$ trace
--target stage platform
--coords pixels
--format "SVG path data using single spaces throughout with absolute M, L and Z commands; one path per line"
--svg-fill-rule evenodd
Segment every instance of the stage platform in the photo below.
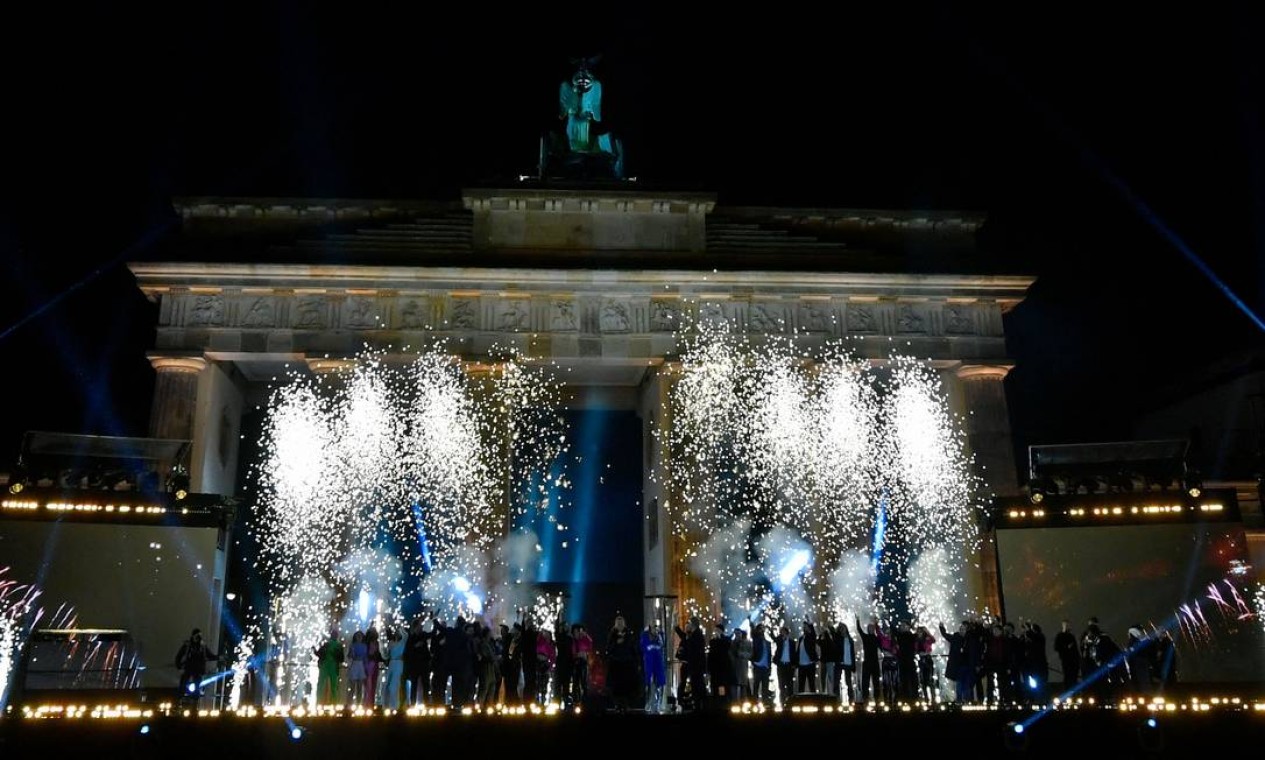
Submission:
M 1265 746 L 1265 702 L 1234 703 L 1070 707 L 1039 713 L 1031 710 L 955 709 L 891 709 L 826 712 L 821 708 L 760 714 L 722 711 L 678 715 L 616 714 L 605 712 L 512 715 L 508 714 L 385 715 L 283 716 L 216 714 L 29 718 L 16 709 L 0 722 L 0 758 L 110 757 L 191 759 L 248 757 L 331 758 L 404 756 L 434 751 L 472 753 L 476 757 L 597 755 L 619 757 L 676 752 L 705 752 L 710 756 L 750 756 L 754 752 L 794 753 L 801 751 L 845 754 L 862 750 L 902 757 L 914 752 L 945 756 L 1020 753 L 1036 756 L 1140 757 L 1200 753 L 1204 756 Z

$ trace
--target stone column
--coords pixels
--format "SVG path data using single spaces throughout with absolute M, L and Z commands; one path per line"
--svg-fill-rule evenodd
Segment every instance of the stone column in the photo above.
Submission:
M 194 492 L 230 496 L 236 492 L 237 460 L 240 438 L 241 418 L 244 402 L 244 382 L 232 363 L 210 362 L 200 374 L 193 428 L 190 470 L 190 478 Z
M 640 389 L 638 409 L 643 435 L 643 528 L 642 535 L 644 558 L 644 623 L 658 622 L 666 645 L 674 647 L 673 629 L 685 616 L 684 601 L 689 595 L 683 570 L 684 541 L 673 532 L 671 512 L 674 493 L 671 486 L 669 435 L 673 422 L 671 395 L 673 384 L 679 376 L 679 364 L 670 362 L 650 370 Z M 665 695 L 676 695 L 679 670 L 670 661 L 666 674 Z
M 645 561 L 644 593 L 648 596 L 677 594 L 671 575 L 672 565 L 670 557 L 671 530 L 668 515 L 670 474 L 666 443 L 671 424 L 670 393 L 672 368 L 663 367 L 650 373 L 642 387 L 638 407 L 643 433 L 643 512 L 645 529 L 642 536 Z
M 965 432 L 980 475 L 992 496 L 1014 496 L 1020 492 L 1017 482 L 1012 438 L 1004 385 L 1004 380 L 1011 367 L 1003 365 L 963 365 L 957 369 L 956 374 L 960 382 L 965 410 Z
M 1019 493 L 1004 381 L 1011 367 L 1007 365 L 962 365 L 955 371 L 960 387 L 967 441 L 974 458 L 977 473 L 982 480 L 989 498 L 1013 496 Z M 980 586 L 976 591 L 995 615 L 1002 612 L 1002 592 L 998 567 L 995 536 L 990 532 L 983 536 L 980 563 L 981 571 Z
M 697 577 L 687 575 L 685 559 L 692 546 L 705 537 L 695 534 L 682 537 L 673 528 L 673 511 L 680 508 L 678 492 L 672 488 L 672 453 L 669 447 L 670 431 L 675 423 L 671 402 L 672 388 L 680 378 L 681 368 L 678 362 L 665 362 L 644 384 L 639 408 L 644 422 L 643 501 L 646 528 L 642 536 L 645 553 L 645 592 L 647 596 L 667 595 L 677 597 L 677 620 L 687 619 L 685 601 L 692 599 L 719 609 L 718 600 L 713 600 L 708 590 Z M 646 613 L 650 615 L 652 602 L 647 601 Z M 654 536 L 651 528 L 658 528 Z
M 149 359 L 156 372 L 156 376 L 149 428 L 150 437 L 161 439 L 190 440 L 193 436 L 194 420 L 197 403 L 198 385 L 200 374 L 207 366 L 206 359 L 191 356 L 181 357 L 150 354 Z

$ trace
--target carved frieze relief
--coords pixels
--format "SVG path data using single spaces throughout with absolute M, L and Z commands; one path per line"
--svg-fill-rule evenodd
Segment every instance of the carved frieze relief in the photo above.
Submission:
M 191 327 L 203 327 L 224 326 L 224 301 L 222 295 L 196 295 L 192 297 L 185 324 Z
M 599 318 L 599 329 L 604 333 L 617 333 L 628 332 L 632 326 L 628 304 L 621 301 L 607 300 L 602 303 Z
M 896 331 L 900 334 L 923 333 L 927 332 L 927 321 L 920 309 L 911 304 L 901 304 L 898 308 L 897 314 Z
M 877 333 L 879 329 L 876 305 L 864 303 L 862 304 L 848 304 L 846 311 L 846 324 L 848 332 L 859 333 Z
M 784 331 L 785 321 L 781 307 L 775 304 L 753 303 L 750 307 L 748 315 L 748 327 L 751 332 L 778 333 Z
M 510 299 L 499 302 L 497 310 L 496 322 L 496 330 L 516 332 L 530 330 L 530 301 L 523 299 Z
M 449 322 L 450 326 L 455 329 L 477 329 L 478 323 L 477 300 L 466 298 L 452 300 Z
M 276 305 L 274 297 L 262 296 L 248 299 L 242 302 L 241 319 L 241 326 L 247 328 L 270 328 L 276 326 Z
M 828 332 L 831 327 L 829 304 L 818 301 L 806 301 L 799 304 L 799 329 L 808 332 Z
M 715 301 L 710 301 L 701 304 L 698 308 L 699 322 L 703 324 L 716 324 L 726 321 L 726 315 L 723 304 Z
M 974 316 L 974 311 L 971 306 L 963 304 L 949 304 L 944 307 L 944 317 L 945 333 L 953 335 L 971 335 L 977 332 Z
M 343 307 L 344 325 L 349 328 L 359 330 L 379 328 L 383 327 L 376 299 L 369 297 L 351 297 L 345 303 Z
M 672 332 L 681 328 L 681 305 L 679 301 L 672 300 L 670 301 L 652 301 L 650 305 L 650 322 L 649 327 L 652 332 Z
M 575 301 L 568 299 L 553 299 L 550 306 L 550 330 L 559 332 L 576 331 L 580 325 Z
M 424 329 L 428 327 L 427 321 L 427 302 L 420 298 L 405 298 L 398 303 L 399 325 L 401 329 L 411 330 Z
M 327 326 L 329 310 L 329 304 L 324 295 L 312 295 L 310 296 L 301 296 L 296 299 L 293 313 L 292 326 L 297 329 L 321 329 Z

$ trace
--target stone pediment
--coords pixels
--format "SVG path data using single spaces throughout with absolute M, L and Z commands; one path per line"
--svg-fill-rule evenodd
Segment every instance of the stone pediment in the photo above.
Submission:
M 660 193 L 624 190 L 601 190 L 551 189 L 542 187 L 529 189 L 474 189 L 463 192 L 463 205 L 473 213 L 473 246 L 475 250 L 502 250 L 509 249 L 594 251 L 613 250 L 661 251 L 703 251 L 706 245 L 705 217 L 715 206 L 715 195 L 707 193 Z

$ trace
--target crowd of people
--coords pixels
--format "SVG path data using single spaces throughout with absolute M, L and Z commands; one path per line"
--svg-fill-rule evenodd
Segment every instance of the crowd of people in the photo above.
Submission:
M 1062 677 L 1061 694 L 1084 691 L 1106 703 L 1124 695 L 1147 696 L 1177 681 L 1176 647 L 1168 630 L 1145 631 L 1141 625 L 1131 626 L 1121 646 L 1092 617 L 1078 637 L 1067 620 L 1049 644 L 1039 623 L 963 619 L 953 632 L 938 624 L 939 640 L 926 626 L 900 622 L 883 627 L 877 619 L 821 626 L 804 620 L 794 632 L 784 623 L 771 635 L 764 624 L 747 622 L 729 632 L 723 620 L 712 623 L 709 637 L 699 617 L 675 628 L 676 645 L 670 657 L 664 632 L 655 624 L 633 632 L 621 614 L 602 638 L 596 642 L 582 623 L 557 622 L 552 628 L 538 626 L 521 610 L 513 623 L 495 627 L 459 617 L 450 625 L 439 619 L 418 620 L 409 630 L 387 629 L 383 639 L 374 626 L 354 633 L 346 645 L 336 629 L 311 652 L 317 663 L 316 703 L 399 709 L 413 705 L 461 707 L 560 703 L 564 708 L 591 702 L 621 712 L 640 707 L 649 712 L 721 709 L 734 702 L 758 702 L 770 706 L 792 704 L 796 695 L 809 694 L 847 704 L 914 702 L 972 704 L 1045 704 L 1051 695 L 1048 679 L 1052 670 Z M 198 678 L 210 655 L 198 638 L 190 640 L 181 687 Z M 675 694 L 667 694 L 670 668 L 678 667 Z M 954 688 L 941 690 L 942 678 L 952 682 Z
M 388 629 L 384 646 L 375 627 L 353 633 L 350 643 L 345 646 L 336 628 L 312 653 L 318 662 L 317 703 L 400 709 L 411 705 L 451 707 L 562 703 L 565 707 L 583 702 L 594 685 L 594 663 L 603 663 L 602 678 L 617 709 L 628 710 L 638 689 L 639 658 L 649 644 L 636 636 L 619 615 L 603 642 L 595 642 L 584 624 L 559 622 L 553 629 L 537 626 L 521 610 L 515 622 L 493 628 L 481 622 L 458 617 L 451 626 L 441 619 L 419 620 L 408 631 Z M 344 672 L 349 684 L 344 696 L 338 681 Z

